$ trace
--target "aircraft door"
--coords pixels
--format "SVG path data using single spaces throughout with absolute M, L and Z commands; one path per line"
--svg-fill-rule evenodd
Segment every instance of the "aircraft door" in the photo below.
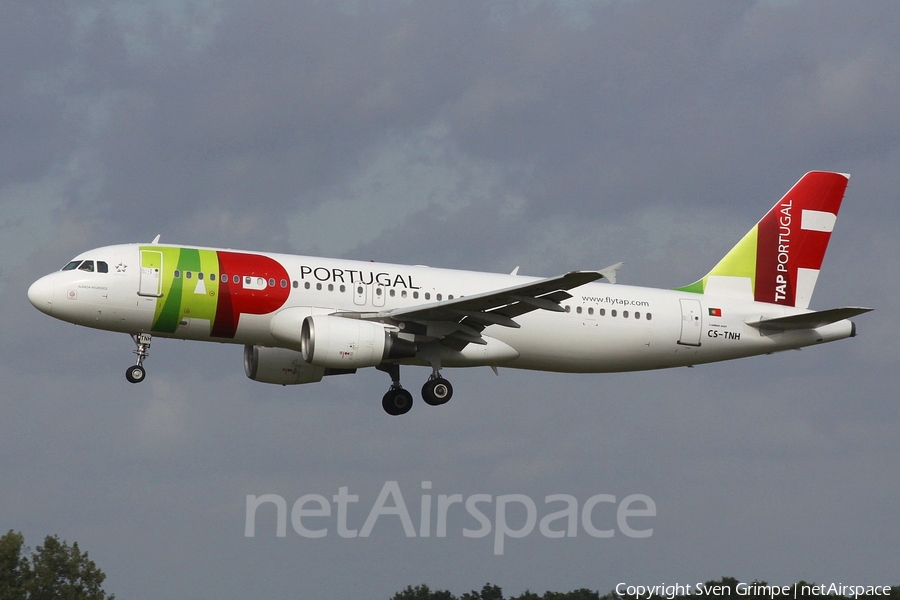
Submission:
M 162 252 L 150 250 L 141 250 L 141 256 L 140 279 L 138 295 L 153 297 L 161 297 L 162 283 L 161 273 L 163 266 L 163 259 Z
M 678 343 L 683 345 L 696 346 L 700 346 L 702 326 L 702 310 L 700 301 L 695 299 L 680 299 L 682 317 L 681 334 Z

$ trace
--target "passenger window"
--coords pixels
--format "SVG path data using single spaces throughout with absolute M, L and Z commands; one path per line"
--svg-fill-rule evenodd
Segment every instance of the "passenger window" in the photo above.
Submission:
M 248 276 L 247 276 L 245 278 L 245 285 L 249 286 L 250 284 L 251 286 L 252 278 Z
M 414 292 L 413 293 L 413 297 L 414 299 L 418 299 L 419 295 L 420 294 L 416 291 Z
M 450 300 L 454 299 L 454 297 L 451 293 L 449 296 L 448 294 L 448 300 Z
M 342 293 L 346 291 L 346 286 L 342 284 L 342 285 L 339 286 L 339 291 Z
M 89 260 L 88 261 L 84 261 L 78 268 L 80 270 L 88 272 L 94 272 L 94 262 Z
M 308 290 L 309 288 L 310 290 L 310 284 L 309 282 L 305 282 L 304 284 L 304 288 Z
M 192 272 L 190 271 L 186 271 L 185 274 L 186 279 L 191 279 L 192 277 Z
M 637 319 L 640 319 L 640 312 L 635 312 L 634 316 L 636 320 Z
M 316 286 L 317 291 L 321 291 L 322 287 L 322 285 L 321 283 L 317 283 Z
M 329 283 L 328 286 L 328 291 L 331 292 L 332 292 L 334 288 L 333 284 Z
M 605 316 L 606 313 L 605 308 L 601 308 L 599 311 L 599 315 L 601 316 Z
M 623 318 L 628 318 L 629 314 L 629 311 L 625 310 L 627 311 L 623 311 Z
M 582 312 L 582 308 L 583 307 L 580 306 L 576 307 L 576 312 L 577 314 L 581 314 Z
M 98 261 L 97 264 L 97 271 L 100 273 L 107 273 L 109 272 L 107 263 L 103 261 Z
M 234 284 L 239 284 L 241 280 L 240 276 L 238 275 L 234 275 L 232 280 Z
M 589 315 L 593 315 L 594 313 L 594 309 L 591 307 L 588 308 L 588 313 Z
M 179 270 L 176 269 L 174 272 L 174 278 L 180 278 L 181 274 Z
M 382 297 L 382 288 L 378 287 L 375 291 L 376 291 L 376 295 L 380 297 L 381 295 Z
M 299 287 L 299 282 L 295 280 L 292 283 L 292 287 L 296 289 Z
M 280 282 L 280 283 L 281 288 L 286 288 L 287 286 L 287 281 L 283 279 Z
M 617 310 L 613 309 L 612 311 L 611 309 L 611 315 L 612 317 L 616 317 L 617 315 Z
M 401 292 L 401 296 L 402 298 L 406 298 L 407 296 L 407 292 L 406 290 L 402 290 Z
M 209 277 L 211 282 L 216 280 L 216 275 L 213 273 L 211 273 Z
M 82 261 L 72 261 L 62 268 L 62 271 L 67 271 L 74 270 L 80 265 Z
M 442 299 L 442 294 L 437 294 L 436 296 L 436 300 L 441 301 Z
M 198 280 L 202 280 L 204 279 L 204 275 L 202 272 L 198 272 L 197 276 Z
M 652 316 L 651 313 L 646 313 L 646 320 L 652 320 Z
M 268 281 L 269 288 L 270 287 L 275 287 L 276 283 L 274 278 L 270 278 Z
M 396 293 L 396 290 L 392 288 L 392 289 L 389 290 L 389 294 L 391 297 L 395 297 Z

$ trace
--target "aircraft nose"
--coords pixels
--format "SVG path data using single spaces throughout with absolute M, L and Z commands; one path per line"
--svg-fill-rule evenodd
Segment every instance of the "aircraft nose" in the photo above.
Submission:
M 51 314 L 54 286 L 49 277 L 45 276 L 34 282 L 29 288 L 27 294 L 29 300 L 34 307 L 47 314 Z

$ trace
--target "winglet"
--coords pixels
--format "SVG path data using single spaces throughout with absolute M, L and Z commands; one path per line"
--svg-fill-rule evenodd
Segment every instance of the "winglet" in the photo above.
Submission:
M 603 269 L 598 270 L 599 273 L 611 283 L 614 284 L 616 283 L 617 271 L 623 266 L 624 262 L 620 262 L 613 265 L 607 267 Z
M 162 234 L 158 234 L 153 240 L 151 243 L 151 245 L 157 245 L 159 242 L 161 235 Z

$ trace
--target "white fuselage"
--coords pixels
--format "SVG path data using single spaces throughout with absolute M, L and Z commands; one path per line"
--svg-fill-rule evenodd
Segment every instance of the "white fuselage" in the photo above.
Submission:
M 222 263 L 205 263 L 194 272 L 181 271 L 178 264 L 161 263 L 158 274 L 146 266 L 149 246 L 133 244 L 104 247 L 81 254 L 75 261 L 95 260 L 93 272 L 74 268 L 41 277 L 28 292 L 34 306 L 56 318 L 89 327 L 133 334 L 145 332 L 155 336 L 269 347 L 298 348 L 272 335 L 272 319 L 282 311 L 302 309 L 309 314 L 384 312 L 397 308 L 425 305 L 510 287 L 538 279 L 521 276 L 289 255 L 190 248 L 190 252 L 234 253 L 250 261 L 262 257 L 279 266 L 286 275 L 279 277 L 246 266 L 247 272 L 224 273 L 231 285 L 229 310 L 243 302 L 255 303 L 267 294 L 284 295 L 261 308 L 235 314 L 233 330 L 216 335 L 223 301 L 215 298 Z M 515 317 L 521 328 L 490 325 L 482 332 L 486 341 L 514 349 L 515 353 L 469 352 L 444 360 L 443 366 L 483 365 L 565 372 L 610 372 L 644 370 L 706 363 L 802 347 L 853 336 L 853 324 L 847 319 L 815 329 L 767 332 L 747 323 L 809 311 L 771 304 L 739 300 L 731 297 L 591 282 L 570 291 L 572 297 L 560 303 L 566 312 L 538 310 Z M 164 330 L 155 327 L 171 289 L 162 284 L 148 292 L 147 287 L 172 277 L 178 269 L 180 302 L 174 302 L 166 309 L 175 320 Z M 426 364 L 419 358 L 401 362 Z M 187 247 L 160 246 L 167 250 Z M 107 272 L 98 272 L 102 261 Z

